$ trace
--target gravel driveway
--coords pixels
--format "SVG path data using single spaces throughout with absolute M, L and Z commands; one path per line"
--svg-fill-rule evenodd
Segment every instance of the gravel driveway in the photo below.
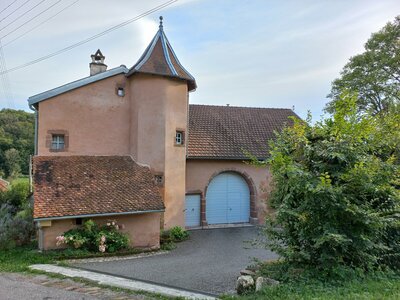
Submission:
M 82 268 L 136 279 L 149 281 L 170 286 L 214 294 L 230 293 L 234 292 L 235 282 L 240 270 L 251 264 L 254 258 L 263 259 L 276 259 L 277 255 L 259 246 L 254 246 L 251 242 L 258 238 L 258 229 L 254 227 L 212 229 L 191 231 L 191 236 L 189 240 L 179 244 L 177 249 L 165 254 L 143 258 L 117 261 L 75 264 L 74 266 Z

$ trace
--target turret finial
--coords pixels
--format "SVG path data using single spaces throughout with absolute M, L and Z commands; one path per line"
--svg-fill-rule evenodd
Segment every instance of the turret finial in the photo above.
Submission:
M 161 16 L 158 18 L 160 19 L 160 23 L 159 28 L 163 28 L 163 17 Z

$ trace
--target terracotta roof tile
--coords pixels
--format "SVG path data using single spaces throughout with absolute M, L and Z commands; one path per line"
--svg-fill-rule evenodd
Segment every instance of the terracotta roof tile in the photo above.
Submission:
M 204 158 L 207 159 L 248 159 L 245 153 L 248 152 L 260 159 L 266 158 L 268 153 L 268 141 L 274 138 L 274 131 L 279 131 L 287 124 L 292 124 L 291 116 L 298 117 L 291 109 L 260 108 L 223 106 L 199 105 L 189 105 L 189 127 L 188 150 L 188 159 Z
M 0 191 L 7 191 L 9 187 L 9 182 L 1 178 L 0 179 Z
M 158 188 L 154 183 L 152 175 L 148 167 L 138 165 L 131 157 L 127 156 L 37 156 L 33 158 L 34 184 L 34 218 L 44 218 L 115 213 L 125 213 L 164 210 L 164 205 Z

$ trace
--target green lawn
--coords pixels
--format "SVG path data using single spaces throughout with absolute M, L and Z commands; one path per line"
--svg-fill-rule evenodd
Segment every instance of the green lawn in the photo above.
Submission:
M 23 183 L 29 184 L 29 177 L 27 176 L 23 176 L 16 178 L 12 180 L 11 179 L 11 183 L 12 185 L 17 184 L 22 182 Z
M 298 299 L 315 299 L 322 300 L 351 299 L 357 300 L 360 299 L 400 299 L 400 275 L 383 275 L 379 277 L 376 276 L 362 280 L 354 280 L 346 282 L 333 284 L 328 284 L 321 282 L 315 281 L 296 283 L 289 283 L 267 288 L 261 292 L 252 295 L 232 297 L 228 296 L 222 298 L 227 300 L 230 299 L 242 300 L 263 299 L 274 300 L 283 299 L 287 300 Z
M 0 272 L 22 272 L 29 271 L 28 266 L 34 264 L 51 263 L 55 262 L 57 257 L 56 253 L 50 253 L 46 254 L 40 253 L 33 247 L 20 247 L 10 250 L 0 250 Z
M 29 266 L 33 264 L 38 264 L 55 263 L 60 260 L 98 257 L 120 256 L 127 255 L 132 255 L 144 252 L 136 249 L 129 249 L 123 252 L 107 253 L 95 253 L 78 249 L 71 249 L 48 251 L 42 253 L 37 250 L 37 246 L 33 244 L 34 245 L 19 247 L 8 250 L 0 250 L 0 272 L 24 272 L 29 271 Z

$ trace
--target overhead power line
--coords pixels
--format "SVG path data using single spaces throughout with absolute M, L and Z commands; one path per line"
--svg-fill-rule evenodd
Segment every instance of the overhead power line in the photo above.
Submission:
M 82 45 L 91 41 L 107 34 L 113 31 L 125 26 L 142 18 L 164 8 L 178 1 L 179 0 L 170 0 L 149 10 L 131 19 L 114 26 L 104 31 L 69 46 L 52 53 L 39 58 L 18 66 L 9 69 L 4 71 L 0 71 L 0 75 L 18 70 L 40 62 L 65 52 Z
M 26 1 L 18 7 L 13 11 L 4 17 L 5 18 L 0 19 L 0 23 L 1 22 L 10 16 L 21 8 L 26 4 L 32 0 L 28 0 Z
M 76 1 L 63 8 L 55 14 L 51 16 L 35 26 L 11 40 L 3 44 L 3 48 L 11 44 L 22 37 L 31 32 L 42 25 L 48 21 L 52 19 L 64 11 L 78 2 L 80 0 L 76 0 Z
M 63 0 L 59 0 L 53 4 L 33 17 L 25 22 L 23 23 L 19 26 L 15 28 L 11 31 L 6 34 L 0 38 L 1 39 L 8 36 L 19 29 L 32 21 L 44 13 L 49 10 L 62 1 Z M 2 30 L 1 28 L 0 31 Z
M 16 2 L 19 0 L 14 0 L 14 1 L 10 3 L 10 4 L 0 11 L 0 14 L 4 12 L 6 10 Z
M 12 21 L 5 26 L 0 29 L 1 32 L 3 30 L 12 24 L 16 22 L 28 13 L 34 9 L 45 1 L 47 0 L 43 0 L 41 1 L 37 4 L 29 9 Z

